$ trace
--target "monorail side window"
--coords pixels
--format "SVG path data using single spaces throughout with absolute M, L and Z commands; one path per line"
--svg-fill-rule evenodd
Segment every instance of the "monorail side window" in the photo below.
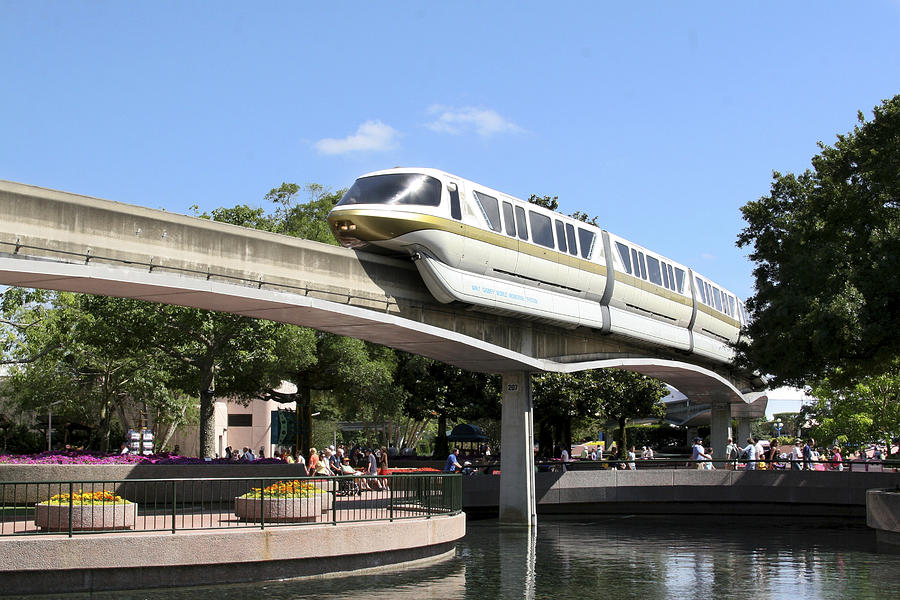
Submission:
M 704 281 L 699 277 L 695 277 L 700 298 L 701 302 L 705 304 L 710 304 L 707 300 L 705 286 Z
M 554 248 L 553 232 L 552 228 L 551 219 L 547 216 L 537 213 L 533 211 L 529 211 L 529 217 L 533 239 L 534 243 L 550 248 Z
M 722 303 L 721 298 L 721 294 L 718 288 L 713 287 L 713 296 L 716 310 L 723 311 Z
M 566 227 L 566 233 L 568 244 L 568 250 L 571 255 L 577 256 L 578 252 L 574 226 L 567 223 L 565 227 Z
M 623 263 L 626 273 L 632 274 L 631 260 L 630 253 L 628 247 L 620 242 L 615 242 L 619 255 Z
M 669 268 L 668 263 L 662 262 L 661 266 L 663 282 L 664 287 L 671 289 L 669 273 L 668 268 Z
M 586 260 L 590 260 L 592 256 L 596 235 L 595 233 L 578 227 L 578 233 L 582 258 Z M 630 263 L 628 272 L 630 273 Z
M 555 220 L 556 231 L 558 248 L 559 248 L 560 252 L 567 252 L 566 236 L 565 231 L 565 227 L 562 221 Z
M 680 290 L 676 289 L 676 282 L 672 265 L 667 264 L 667 268 L 671 290 L 680 292 Z
M 662 287 L 662 281 L 659 261 L 654 257 L 647 255 L 646 258 L 648 274 L 651 282 Z
M 639 260 L 638 254 L 636 250 L 632 248 L 631 252 L 634 274 L 636 277 L 640 277 L 640 273 Z
M 676 291 L 680 293 L 684 293 L 684 285 L 685 271 L 676 267 L 675 269 Z
M 494 231 L 501 231 L 500 211 L 497 198 L 475 191 L 474 194 L 481 209 L 484 217 L 490 228 Z
M 506 201 L 503 201 L 503 218 L 507 235 L 512 236 L 516 236 L 516 225 L 512 204 Z
M 353 185 L 343 196 L 337 205 L 368 204 L 383 204 L 439 206 L 441 201 L 441 183 L 436 179 L 427 175 L 410 173 L 368 176 L 357 179 Z
M 528 241 L 528 232 L 526 218 L 526 214 L 524 208 L 516 205 L 515 209 L 515 213 L 518 237 L 523 240 Z
M 639 259 L 638 263 L 640 270 L 642 279 L 647 280 L 647 271 L 645 265 L 645 257 L 642 252 L 638 252 Z
M 730 316 L 735 317 L 735 301 L 734 297 L 729 295 L 728 297 L 728 301 L 730 308 Z
M 458 186 L 454 183 L 448 185 L 450 197 L 451 213 L 451 217 L 456 220 L 461 220 L 462 216 L 460 199 Z

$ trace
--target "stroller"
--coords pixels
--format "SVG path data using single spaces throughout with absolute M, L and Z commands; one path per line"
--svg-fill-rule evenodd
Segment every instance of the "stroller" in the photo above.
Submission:
M 356 471 L 346 463 L 341 468 L 341 472 L 337 476 L 337 487 L 336 496 L 352 496 L 361 494 L 361 489 L 359 483 L 354 477 L 356 475 Z

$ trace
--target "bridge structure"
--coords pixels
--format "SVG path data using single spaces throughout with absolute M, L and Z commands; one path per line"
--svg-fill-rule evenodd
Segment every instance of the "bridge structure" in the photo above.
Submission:
M 503 375 L 501 443 L 504 461 L 500 499 L 500 520 L 530 524 L 536 523 L 532 395 L 529 374 L 540 371 L 569 372 L 600 368 L 621 368 L 660 378 L 695 401 L 710 405 L 712 446 L 724 449 L 732 417 L 749 420 L 763 395 L 752 376 L 683 352 L 585 328 L 578 328 L 473 310 L 471 306 L 439 303 L 429 293 L 411 262 L 198 218 L 7 181 L 0 181 L 0 284 L 140 299 L 154 302 L 219 311 L 282 322 L 358 338 L 439 360 L 472 371 Z

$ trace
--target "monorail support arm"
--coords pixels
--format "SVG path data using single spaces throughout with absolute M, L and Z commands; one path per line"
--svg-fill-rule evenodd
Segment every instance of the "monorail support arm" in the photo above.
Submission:
M 533 404 L 530 372 L 503 373 L 502 392 L 501 454 L 502 458 L 499 515 L 502 523 L 525 525 L 529 527 L 536 526 L 536 508 L 533 424 Z

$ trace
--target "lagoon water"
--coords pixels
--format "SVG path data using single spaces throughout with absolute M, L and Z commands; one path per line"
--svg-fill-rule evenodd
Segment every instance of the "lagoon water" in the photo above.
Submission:
M 816 520 L 772 520 L 763 518 L 661 517 L 622 517 L 564 518 L 541 517 L 535 536 L 519 528 L 502 527 L 492 520 L 469 521 L 467 536 L 457 544 L 455 556 L 427 566 L 377 574 L 261 583 L 243 585 L 72 595 L 68 598 L 136 600 L 225 600 L 251 598 L 281 600 L 357 598 L 366 600 L 461 599 L 483 600 L 516 598 L 531 599 L 637 598 L 641 600 L 702 598 L 707 599 L 768 600 L 900 598 L 900 554 L 877 553 L 874 533 L 862 524 Z

